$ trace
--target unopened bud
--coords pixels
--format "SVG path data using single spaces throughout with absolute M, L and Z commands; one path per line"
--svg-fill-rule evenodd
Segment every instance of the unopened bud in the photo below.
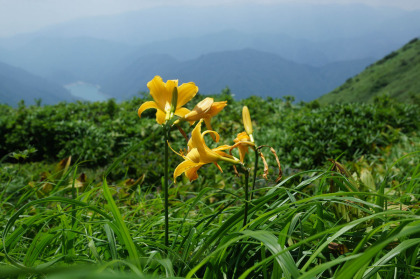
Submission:
M 246 106 L 244 106 L 242 112 L 243 122 L 246 133 L 250 136 L 251 140 L 252 138 L 253 131 L 251 119 L 248 107 Z

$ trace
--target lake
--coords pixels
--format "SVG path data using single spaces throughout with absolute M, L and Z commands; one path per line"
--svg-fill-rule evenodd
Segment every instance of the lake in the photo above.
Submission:
M 79 99 L 82 99 L 88 101 L 104 101 L 110 98 L 110 96 L 108 96 L 100 91 L 100 86 L 80 81 L 63 86 L 70 91 L 71 95 Z

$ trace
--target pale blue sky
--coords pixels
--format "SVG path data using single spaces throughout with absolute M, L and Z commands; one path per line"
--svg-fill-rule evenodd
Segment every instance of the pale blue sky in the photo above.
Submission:
M 240 5 L 246 3 L 257 3 L 263 5 L 268 5 L 286 3 L 331 4 L 329 3 L 341 4 L 362 3 L 367 5 L 379 7 L 384 6 L 389 6 L 409 10 L 413 10 L 420 9 L 420 0 L 292 0 L 214 0 L 210 1 L 206 0 L 177 0 L 176 2 L 172 0 L 71 0 L 0 0 L 0 37 L 7 37 L 19 33 L 24 33 L 34 31 L 42 27 L 82 17 L 101 15 L 114 14 L 165 5 L 219 5 L 223 4 L 236 5 Z

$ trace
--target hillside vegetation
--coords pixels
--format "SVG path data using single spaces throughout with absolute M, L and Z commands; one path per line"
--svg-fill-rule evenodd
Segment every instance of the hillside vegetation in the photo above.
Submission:
M 376 97 L 382 95 L 387 95 L 392 98 L 402 102 L 415 102 L 419 103 L 420 97 L 420 40 L 416 38 L 412 40 L 400 49 L 391 53 L 375 63 L 369 66 L 361 73 L 349 79 L 342 85 L 331 92 L 323 96 L 318 99 L 321 104 L 360 102 L 372 103 Z
M 116 278 L 158 279 L 163 278 L 284 278 L 288 279 L 419 278 L 420 219 L 419 215 L 420 173 L 418 105 L 398 103 L 379 97 L 374 104 L 338 104 L 319 107 L 315 103 L 292 105 L 291 98 L 279 99 L 253 97 L 236 102 L 227 89 L 214 99 L 229 102 L 225 108 L 211 119 L 213 128 L 221 137 L 217 144 L 207 135 L 204 144 L 211 148 L 232 145 L 236 136 L 251 126 L 257 149 L 245 154 L 244 165 L 237 165 L 237 174 L 230 163 L 219 161 L 222 172 L 212 164 L 207 164 L 198 170 L 197 180 L 190 182 L 184 174 L 173 182 L 173 171 L 184 159 L 173 152 L 164 157 L 165 136 L 161 125 L 157 124 L 154 110 L 146 110 L 140 119 L 137 114 L 138 106 L 151 98 L 134 98 L 117 105 L 116 101 L 63 103 L 51 106 L 26 106 L 21 103 L 18 108 L 0 105 L 0 230 L 0 278 Z M 167 140 L 173 150 L 182 154 L 188 143 L 174 126 Z M 195 127 L 181 122 L 185 134 L 192 134 L 192 147 L 196 145 L 198 123 Z M 248 106 L 253 121 L 244 127 L 241 114 L 244 105 Z M 192 108 L 204 96 L 196 96 L 187 106 Z M 170 179 L 162 178 L 167 159 Z M 232 155 L 238 157 L 238 149 L 233 149 Z M 281 167 L 277 164 L 274 153 L 278 155 Z M 168 194 L 162 189 L 169 182 Z

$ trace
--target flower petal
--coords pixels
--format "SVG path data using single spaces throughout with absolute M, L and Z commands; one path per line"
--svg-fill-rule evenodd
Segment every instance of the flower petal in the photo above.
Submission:
M 182 107 L 177 109 L 176 108 L 175 115 L 176 115 L 180 117 L 184 117 L 186 114 L 190 113 L 190 110 L 186 108 Z
M 165 114 L 162 110 L 158 109 L 156 113 L 156 120 L 160 125 L 161 123 L 161 125 L 165 123 L 166 117 L 166 112 Z
M 200 155 L 197 149 L 198 148 L 192 148 L 188 153 L 186 156 L 189 160 L 195 163 L 199 163 L 200 161 Z
M 248 147 L 249 146 L 245 145 L 240 144 L 238 147 L 239 151 L 240 159 L 241 162 L 244 162 L 245 155 L 248 153 Z
M 166 86 L 167 95 L 169 99 L 167 99 L 167 101 L 170 108 L 170 106 L 172 102 L 172 94 L 175 87 L 178 87 L 178 80 L 167 80 L 165 87 Z
M 186 176 L 188 177 L 190 181 L 196 180 L 198 177 L 198 176 L 197 172 L 199 168 L 203 165 L 205 164 L 198 164 L 198 165 L 189 169 L 185 171 Z
M 232 146 L 226 145 L 222 145 L 220 146 L 219 146 L 213 149 L 212 150 L 216 152 L 218 151 L 230 149 Z
M 164 111 L 165 109 L 166 104 L 169 103 L 170 105 L 172 94 L 172 90 L 170 93 L 167 91 L 166 84 L 165 84 L 160 76 L 155 76 L 152 80 L 147 83 L 147 87 L 149 88 L 150 92 L 150 93 L 160 110 Z
M 215 142 L 219 142 L 220 137 L 218 133 L 216 131 L 210 130 L 208 130 L 204 132 L 203 131 L 202 135 L 204 138 L 204 135 L 208 134 L 209 132 L 212 138 Z M 208 129 L 208 126 L 207 127 Z
M 200 155 L 200 161 L 204 163 L 207 163 L 216 162 L 220 157 L 221 156 L 211 150 L 205 143 L 204 139 L 201 133 L 201 126 L 202 120 L 199 121 L 199 122 L 193 130 L 192 133 L 191 139 L 189 143 L 189 146 L 193 148 L 197 148 L 198 151 Z
M 198 91 L 198 87 L 192 82 L 188 82 L 190 83 L 185 83 L 178 87 L 178 95 L 177 108 L 181 107 L 187 103 L 189 101 L 196 95 Z
M 213 98 L 210 98 L 208 97 L 198 103 L 192 110 L 191 112 L 184 116 L 187 121 L 197 121 L 204 117 L 211 108 L 212 105 L 214 101 L 213 102 Z
M 144 103 L 143 103 L 138 110 L 138 116 L 141 117 L 142 112 L 148 109 L 153 108 L 158 109 L 158 108 L 157 104 L 153 101 L 148 101 Z
M 215 116 L 217 114 L 226 106 L 227 106 L 227 101 L 224 101 L 220 102 L 214 102 L 212 106 L 208 112 L 206 112 L 212 116 Z
M 211 117 L 207 117 L 203 119 L 205 120 L 204 121 L 206 126 L 208 130 L 213 130 L 212 126 L 211 125 Z M 211 134 L 211 136 L 215 142 L 218 142 L 219 141 L 218 138 L 215 137 L 215 135 Z M 219 135 L 216 132 L 217 136 Z
M 190 180 L 198 179 L 197 178 L 198 176 L 196 172 L 203 164 L 201 163 L 195 163 L 187 159 L 179 164 L 175 170 L 174 173 L 174 181 L 176 181 L 176 178 L 182 174 L 183 173 L 188 171 L 189 170 L 194 168 L 195 170 L 195 175 L 194 177 L 194 173 L 191 173 L 189 177 L 187 173 L 186 174 Z

